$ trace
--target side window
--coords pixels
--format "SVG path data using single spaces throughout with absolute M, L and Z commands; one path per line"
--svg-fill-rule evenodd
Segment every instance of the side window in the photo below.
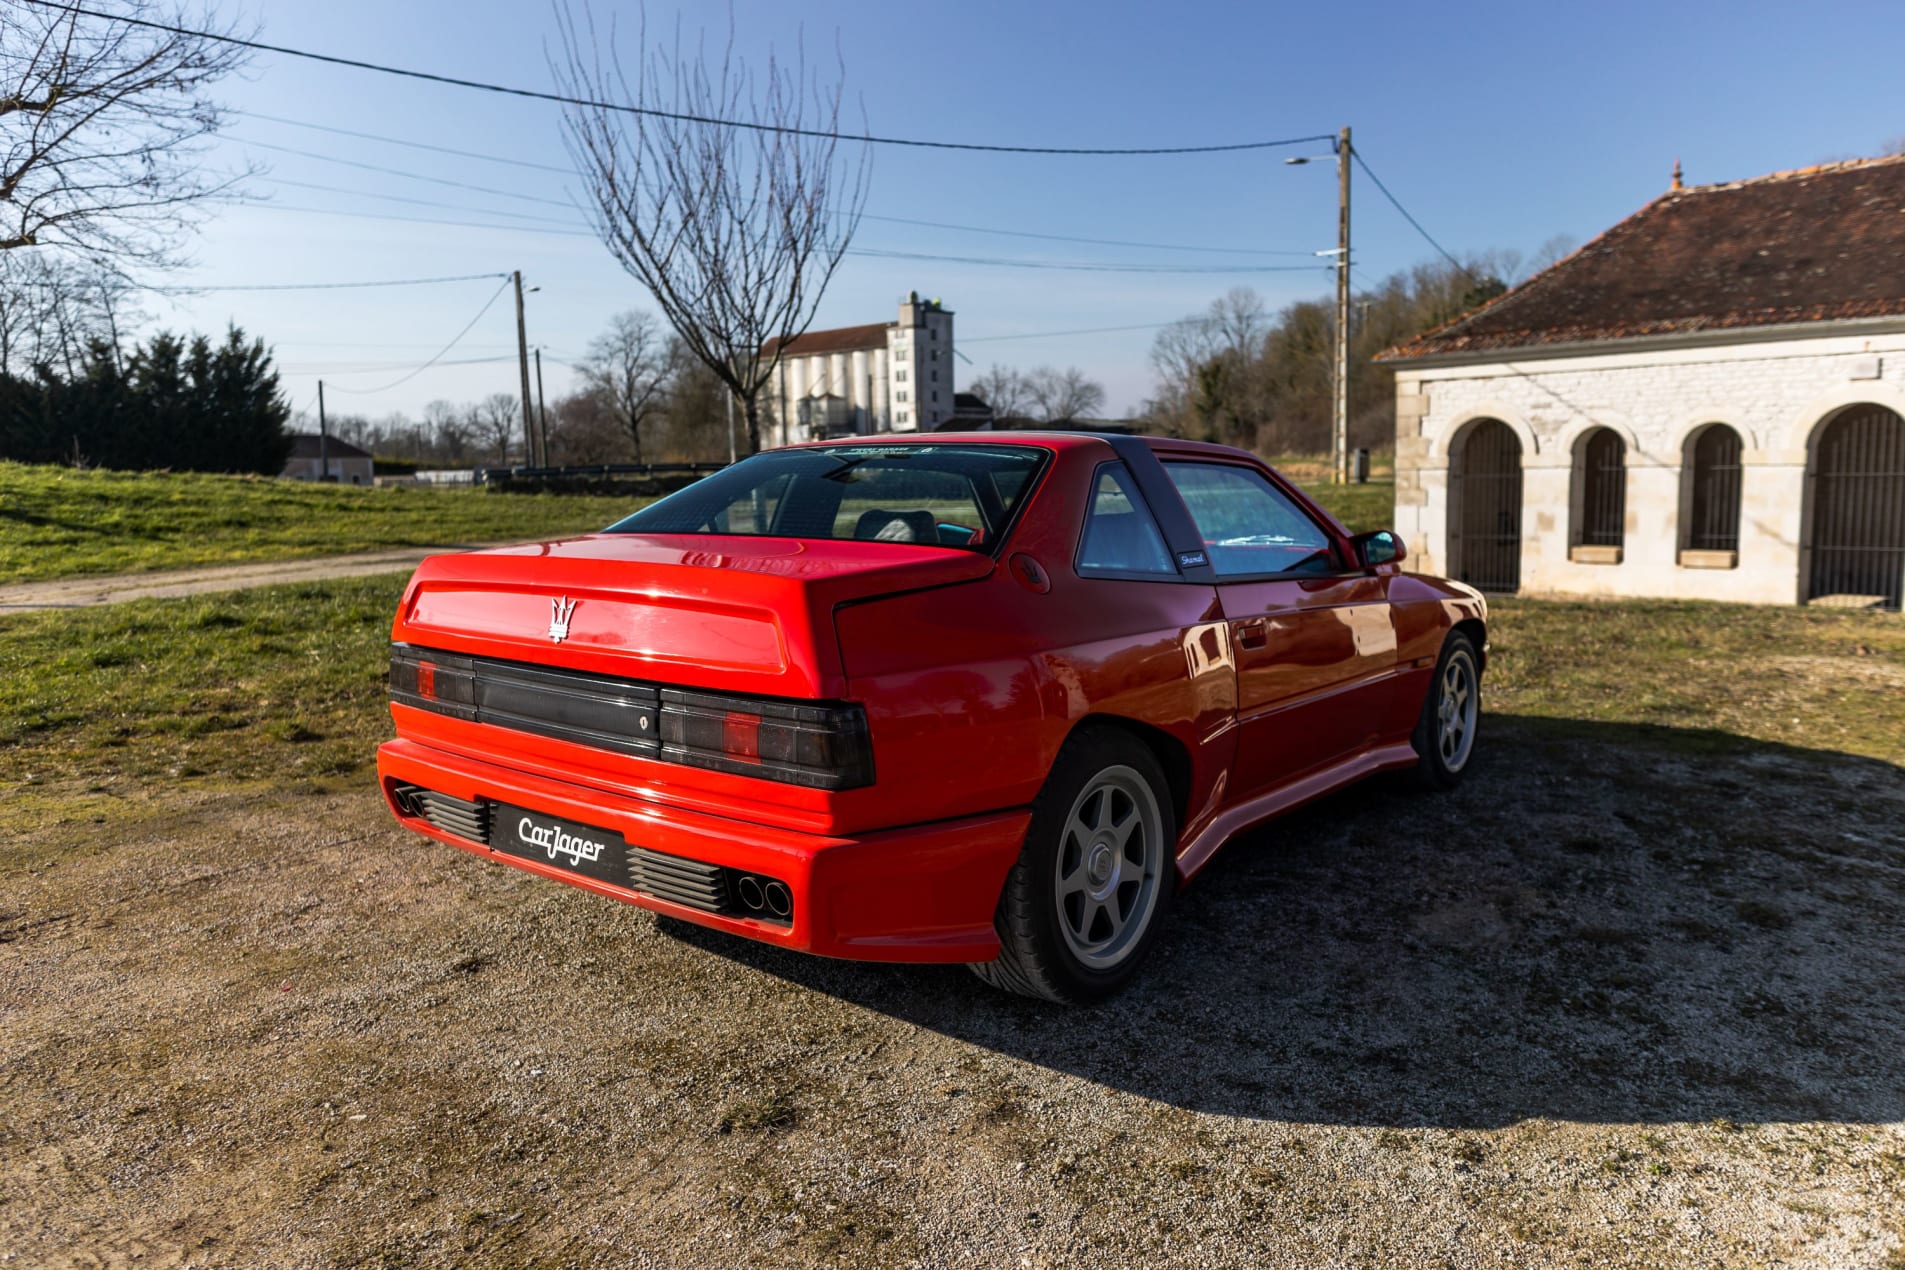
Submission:
M 1337 571 L 1330 536 L 1282 492 L 1260 474 L 1243 466 L 1177 462 L 1164 464 L 1208 549 L 1215 572 L 1222 578 L 1277 573 L 1325 574 Z
M 1138 574 L 1176 577 L 1176 572 L 1160 532 L 1147 506 L 1136 492 L 1130 473 L 1122 464 L 1107 464 L 1098 470 L 1076 564 L 1080 574 Z

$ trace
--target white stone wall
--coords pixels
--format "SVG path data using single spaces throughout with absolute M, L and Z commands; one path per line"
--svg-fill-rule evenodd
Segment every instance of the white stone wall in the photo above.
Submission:
M 1847 405 L 1871 402 L 1905 414 L 1905 331 L 1735 342 L 1724 334 L 1699 347 L 1636 346 L 1601 354 L 1437 366 L 1397 364 L 1397 525 L 1419 570 L 1439 573 L 1448 568 L 1449 454 L 1462 430 L 1482 418 L 1498 418 L 1515 430 L 1524 451 L 1521 589 L 1525 593 L 1703 598 L 1790 604 L 1800 600 L 1807 460 L 1816 427 Z M 1680 565 L 1683 452 L 1689 434 L 1712 421 L 1732 425 L 1744 443 L 1739 559 L 1734 569 L 1693 569 Z M 1621 564 L 1589 564 L 1570 561 L 1570 492 L 1574 442 L 1595 426 L 1613 427 L 1627 443 L 1625 544 Z

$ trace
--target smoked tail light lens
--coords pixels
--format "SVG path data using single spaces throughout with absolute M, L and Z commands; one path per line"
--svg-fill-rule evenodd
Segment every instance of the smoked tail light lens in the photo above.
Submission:
M 873 783 L 872 752 L 864 708 L 850 704 L 811 704 L 729 696 L 662 688 L 659 718 L 662 759 L 706 768 L 828 790 L 855 788 Z

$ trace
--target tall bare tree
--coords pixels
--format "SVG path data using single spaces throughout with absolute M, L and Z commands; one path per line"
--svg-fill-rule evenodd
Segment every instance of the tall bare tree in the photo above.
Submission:
M 521 409 L 517 398 L 514 394 L 494 393 L 470 407 L 466 422 L 472 434 L 485 443 L 494 447 L 498 465 L 507 463 L 511 445 L 518 435 L 521 417 Z
M 1041 366 L 1025 374 L 1025 391 L 1039 417 L 1046 422 L 1070 422 L 1103 409 L 1107 393 L 1102 385 L 1087 378 L 1083 372 L 1075 367 L 1058 370 L 1048 366 Z
M 95 260 L 166 264 L 209 200 L 228 194 L 251 169 L 219 172 L 203 163 L 203 144 L 224 123 L 221 109 L 207 94 L 213 84 L 245 66 L 249 53 L 216 37 L 232 33 L 214 11 L 165 0 L 119 0 L 108 18 L 43 0 L 9 0 L 0 6 L 0 249 L 55 246 Z M 121 19 L 137 19 L 182 30 L 133 25 Z
M 116 365 L 122 340 L 143 318 L 134 300 L 135 290 L 118 270 L 43 251 L 0 252 L 0 371 L 22 377 L 43 369 L 70 379 L 76 376 L 94 342 L 106 345 Z
M 642 429 L 666 404 L 670 378 L 669 344 L 659 322 L 650 314 L 632 310 L 614 315 L 607 330 L 592 341 L 579 368 L 589 389 L 600 398 L 629 439 L 635 464 L 646 462 Z
M 1025 375 L 1016 369 L 995 364 L 967 384 L 967 391 L 981 398 L 991 407 L 995 420 L 1027 417 L 1033 406 Z
M 799 51 L 790 67 L 771 54 L 758 76 L 735 53 L 733 26 L 719 58 L 710 60 L 702 46 L 685 52 L 678 31 L 672 50 L 622 62 L 613 22 L 601 32 L 585 2 L 579 15 L 565 3 L 557 9 L 563 52 L 552 68 L 566 94 L 595 104 L 564 109 L 564 139 L 582 175 L 596 232 L 618 262 L 645 285 L 687 348 L 723 382 L 741 405 L 752 450 L 761 446 L 760 399 L 786 344 L 805 331 L 857 228 L 869 183 L 870 155 L 862 146 L 857 161 L 841 150 L 840 125 L 845 73 L 825 84 Z M 638 45 L 648 49 L 644 17 Z

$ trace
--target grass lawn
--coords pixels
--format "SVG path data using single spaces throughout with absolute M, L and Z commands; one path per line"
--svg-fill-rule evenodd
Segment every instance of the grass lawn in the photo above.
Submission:
M 0 617 L 0 783 L 159 783 L 195 778 L 295 780 L 361 776 L 389 727 L 384 701 L 388 629 L 404 578 L 391 576 Z M 1685 749 L 1727 748 L 1755 740 L 1905 762 L 1905 621 L 1882 614 L 1676 602 L 1604 603 L 1499 599 L 1492 605 L 1491 659 L 1485 685 L 1488 710 L 1552 722 L 1556 728 L 1614 723 L 1644 725 Z
M 352 553 L 410 546 L 440 546 L 540 538 L 599 529 L 646 501 L 567 495 L 502 495 L 467 489 L 338 487 L 265 478 L 179 473 L 133 473 L 0 463 L 0 584 Z
M 1394 527 L 1394 484 L 1391 479 L 1363 484 L 1337 485 L 1324 482 L 1303 484 L 1304 491 L 1339 519 L 1353 534 Z

